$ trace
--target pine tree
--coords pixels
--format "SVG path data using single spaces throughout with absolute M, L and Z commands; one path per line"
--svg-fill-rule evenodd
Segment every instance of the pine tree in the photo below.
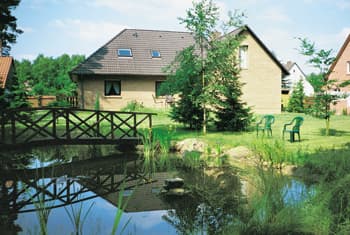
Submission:
M 10 44 L 16 43 L 16 39 L 18 35 L 22 33 L 23 31 L 17 28 L 17 22 L 16 24 L 17 19 L 16 17 L 12 15 L 12 10 L 13 10 L 19 5 L 20 1 L 21 0 L 1 0 L 0 5 L 0 56 L 7 55 L 9 55 L 9 52 L 11 48 Z
M 300 113 L 304 112 L 304 97 L 305 99 L 304 87 L 301 79 L 300 79 L 295 86 L 290 97 L 287 109 L 288 112 L 295 112 Z

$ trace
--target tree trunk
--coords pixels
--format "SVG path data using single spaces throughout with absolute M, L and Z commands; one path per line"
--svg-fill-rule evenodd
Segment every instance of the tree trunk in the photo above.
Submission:
M 203 94 L 205 91 L 205 86 L 206 86 L 205 82 L 204 65 L 204 51 L 203 40 L 201 37 L 200 41 L 201 57 L 201 70 L 202 84 Z M 203 107 L 203 134 L 206 134 L 207 130 L 206 129 L 207 118 L 206 107 L 205 95 L 204 93 L 203 105 L 202 103 Z
M 325 132 L 326 136 L 329 136 L 330 126 L 330 118 L 329 115 L 326 119 L 326 134 Z

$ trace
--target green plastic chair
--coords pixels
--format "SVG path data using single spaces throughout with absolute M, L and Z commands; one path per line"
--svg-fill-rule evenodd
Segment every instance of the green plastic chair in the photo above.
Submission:
M 285 132 L 289 132 L 290 134 L 290 142 L 294 142 L 295 140 L 295 133 L 296 135 L 297 133 L 299 142 L 300 142 L 301 138 L 300 137 L 300 128 L 303 123 L 304 119 L 303 117 L 298 116 L 294 118 L 293 119 L 290 123 L 284 124 L 283 132 L 282 134 L 284 140 L 284 136 Z
M 259 133 L 259 131 L 262 131 L 264 135 L 265 133 L 266 130 L 267 134 L 270 134 L 271 137 L 272 135 L 272 129 L 271 127 L 275 120 L 275 117 L 272 115 L 264 115 L 260 121 L 259 122 L 258 121 L 256 125 L 257 137 Z

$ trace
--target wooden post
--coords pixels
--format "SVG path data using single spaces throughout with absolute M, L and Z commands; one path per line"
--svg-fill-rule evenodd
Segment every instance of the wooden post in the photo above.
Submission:
M 69 111 L 70 110 L 66 109 L 66 118 L 65 116 L 66 120 L 66 135 L 68 140 L 72 139 L 71 138 L 71 135 L 69 125 Z
M 99 137 L 100 135 L 100 111 L 96 111 L 96 120 L 97 124 L 96 129 L 96 137 Z
M 137 123 L 136 120 L 137 122 L 136 117 L 136 113 L 134 113 L 133 116 L 133 136 L 136 137 L 137 136 L 137 132 L 136 123 Z
M 114 124 L 113 113 L 110 113 L 111 117 L 110 121 L 111 123 L 111 137 L 114 141 L 114 136 L 115 138 L 114 133 L 113 127 L 114 129 Z
M 149 120 L 149 128 L 152 128 L 152 114 L 148 114 Z
M 56 110 L 53 109 L 52 112 L 52 116 L 53 120 L 51 121 L 53 121 L 52 124 L 53 122 L 52 127 L 52 133 L 54 138 L 56 139 L 58 138 L 56 128 Z

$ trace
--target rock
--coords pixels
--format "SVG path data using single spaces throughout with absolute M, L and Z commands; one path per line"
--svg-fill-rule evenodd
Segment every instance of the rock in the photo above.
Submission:
M 224 152 L 225 155 L 231 158 L 236 158 L 234 159 L 240 160 L 252 157 L 253 156 L 253 152 L 251 150 L 244 146 L 237 146 L 239 147 L 232 148 Z
M 191 139 L 186 139 L 175 144 L 175 150 L 181 153 L 190 152 L 194 151 L 203 153 L 205 149 L 206 145 L 206 143 L 205 142 L 194 138 L 189 138 Z
M 177 188 L 182 188 L 184 184 L 184 180 L 180 178 L 174 178 L 170 179 L 166 179 L 165 181 L 165 185 L 164 188 L 168 190 L 170 189 Z

